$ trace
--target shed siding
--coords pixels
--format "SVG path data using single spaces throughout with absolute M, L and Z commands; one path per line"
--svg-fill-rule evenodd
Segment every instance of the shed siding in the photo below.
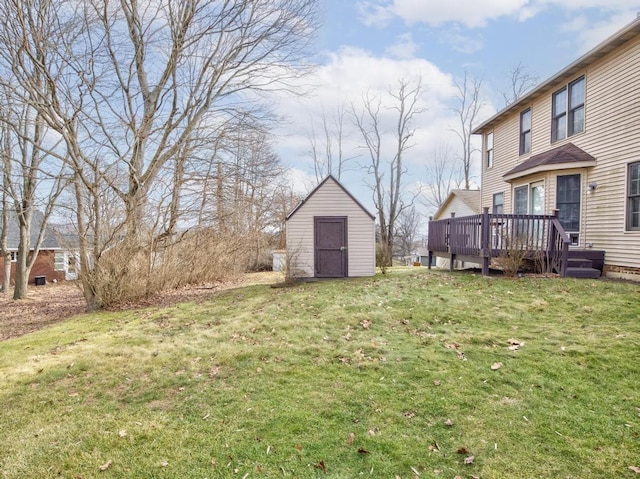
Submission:
M 289 257 L 296 256 L 295 263 L 302 276 L 309 277 L 314 277 L 314 216 L 332 216 L 347 217 L 347 232 L 348 238 L 347 251 L 348 265 L 348 277 L 371 276 L 375 274 L 375 224 L 372 218 L 330 177 L 322 186 L 311 195 L 287 221 L 287 246 Z
M 548 213 L 555 209 L 556 177 L 560 174 L 582 173 L 581 247 L 591 243 L 594 248 L 606 250 L 605 264 L 640 268 L 640 232 L 625 231 L 627 172 L 628 163 L 640 161 L 640 92 L 640 37 L 637 37 L 574 75 L 570 80 L 561 82 L 532 102 L 532 154 L 537 154 L 569 142 L 596 157 L 596 167 L 567 170 L 555 170 L 516 179 L 510 184 L 503 180 L 503 175 L 531 155 L 518 156 L 519 126 L 519 114 L 526 106 L 516 111 L 487 131 L 494 131 L 494 167 L 489 169 L 482 165 L 482 206 L 491 207 L 493 194 L 500 191 L 505 193 L 504 212 L 512 212 L 512 187 L 545 179 L 545 208 Z M 558 142 L 551 144 L 551 103 L 552 93 L 580 75 L 585 75 L 586 92 L 585 105 L 585 131 Z M 596 191 L 588 193 L 588 183 L 598 183 Z

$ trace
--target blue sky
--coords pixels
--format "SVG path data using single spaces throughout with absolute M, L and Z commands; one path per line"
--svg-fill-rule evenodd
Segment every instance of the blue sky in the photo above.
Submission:
M 313 93 L 301 99 L 283 98 L 278 108 L 291 119 L 279 132 L 278 149 L 284 162 L 292 168 L 292 176 L 298 189 L 310 189 L 315 182 L 309 151 L 310 130 L 324 112 L 333 112 L 339 103 L 358 106 L 363 92 L 368 91 L 382 95 L 401 78 L 411 80 L 420 75 L 425 89 L 422 106 L 427 110 L 417 120 L 413 147 L 404 157 L 408 168 L 405 190 L 410 192 L 429 182 L 425 168 L 439 149 L 448 148 L 453 158 L 458 150 L 458 141 L 451 130 L 457 127 L 451 108 L 455 103 L 455 83 L 465 74 L 482 79 L 483 120 L 504 106 L 499 91 L 508 87 L 510 69 L 519 63 L 543 81 L 579 57 L 636 17 L 640 3 L 624 0 L 324 0 L 321 7 L 323 24 L 317 36 L 315 62 L 318 66 L 312 78 Z M 365 172 L 362 167 L 366 159 L 361 148 L 362 142 L 347 118 L 344 148 L 354 158 L 350 172 L 342 178 L 345 186 L 373 212 L 373 206 Z M 418 203 L 418 210 L 426 216 L 432 213 L 429 208 Z M 476 183 L 480 180 L 476 168 L 474 172 Z

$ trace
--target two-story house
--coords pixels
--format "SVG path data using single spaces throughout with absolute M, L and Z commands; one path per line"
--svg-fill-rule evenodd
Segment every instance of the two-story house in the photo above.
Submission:
M 482 136 L 481 205 L 493 214 L 532 215 L 556 215 L 564 231 L 569 251 L 598 251 L 604 251 L 604 273 L 608 276 L 640 279 L 640 17 L 552 77 L 496 114 L 476 128 L 474 133 Z

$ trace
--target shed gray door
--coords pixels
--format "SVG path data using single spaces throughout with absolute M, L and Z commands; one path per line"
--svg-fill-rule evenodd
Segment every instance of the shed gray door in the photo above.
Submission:
M 347 277 L 347 217 L 314 217 L 315 245 L 315 277 Z

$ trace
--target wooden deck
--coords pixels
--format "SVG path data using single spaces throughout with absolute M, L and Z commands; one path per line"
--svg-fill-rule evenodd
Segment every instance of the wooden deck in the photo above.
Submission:
M 430 266 L 433 256 L 448 258 L 452 269 L 455 260 L 467 261 L 482 264 L 482 275 L 488 275 L 492 259 L 516 253 L 543 264 L 547 272 L 555 272 L 564 277 L 566 275 L 569 252 L 570 239 L 555 215 L 532 215 L 488 214 L 488 208 L 484 208 L 483 214 L 463 217 L 453 217 L 429 222 L 428 248 Z

